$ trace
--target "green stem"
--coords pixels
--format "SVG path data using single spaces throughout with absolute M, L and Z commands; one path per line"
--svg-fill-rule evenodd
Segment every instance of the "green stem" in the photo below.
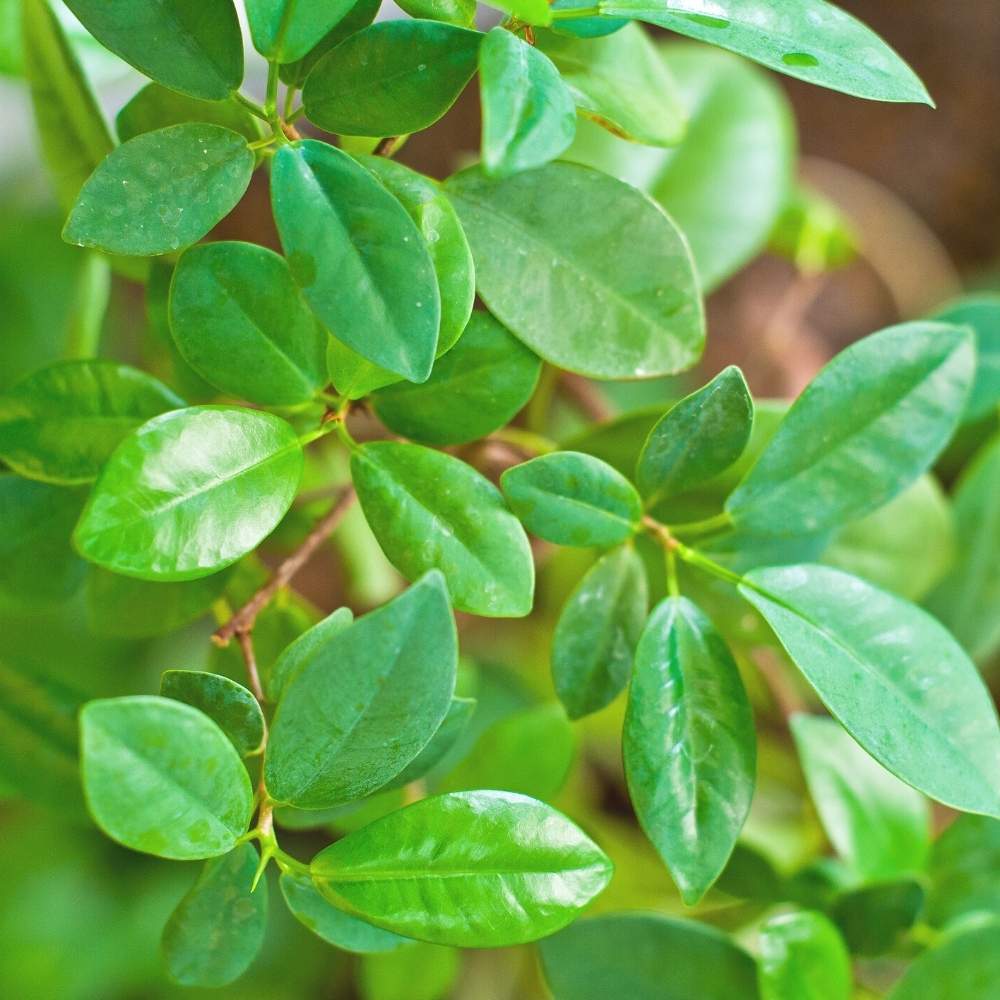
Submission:
M 309 866 L 299 861 L 290 855 L 275 844 L 273 856 L 279 867 L 284 872 L 291 872 L 311 877 L 311 870 Z
M 270 118 L 265 108 L 239 92 L 235 92 L 233 96 L 237 101 L 254 115 L 264 121 L 269 122 Z
M 334 425 L 343 422 L 339 420 L 336 421 L 330 420 L 315 429 L 299 436 L 300 445 L 304 448 L 309 444 L 331 433 L 336 429 Z
M 601 6 L 597 5 L 592 7 L 555 10 L 552 11 L 553 20 L 571 20 L 599 16 L 602 14 Z
M 550 439 L 527 429 L 515 427 L 506 427 L 498 430 L 489 435 L 489 439 L 502 442 L 533 455 L 544 455 L 558 450 L 558 445 Z
M 680 596 L 680 591 L 677 570 L 677 562 L 675 549 L 667 547 L 665 551 L 668 592 L 669 596 L 676 598 Z
M 705 556 L 700 552 L 675 541 L 676 553 L 686 562 L 701 569 L 710 574 L 738 586 L 745 582 L 742 576 L 724 567 Z
M 111 273 L 107 258 L 99 252 L 87 252 L 76 281 L 70 313 L 66 352 L 67 356 L 74 359 L 92 358 L 98 354 L 102 328 L 109 300 L 111 287 Z
M 277 95 L 279 79 L 279 64 L 274 60 L 269 60 L 268 65 L 268 74 L 264 106 L 269 120 L 274 124 L 278 117 L 277 108 Z
M 290 123 L 294 121 L 297 116 L 302 113 L 304 109 L 300 107 L 297 111 L 293 112 L 292 106 L 296 95 L 299 89 L 292 85 L 287 85 L 283 110 L 283 116 L 286 122 Z
M 671 530 L 674 534 L 689 538 L 700 537 L 726 530 L 732 526 L 732 519 L 728 511 L 723 511 L 717 515 L 700 521 L 683 524 L 672 525 Z

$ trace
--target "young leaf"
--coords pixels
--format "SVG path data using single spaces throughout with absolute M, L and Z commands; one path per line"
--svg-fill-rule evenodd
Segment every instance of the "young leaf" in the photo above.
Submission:
M 386 556 L 410 580 L 433 568 L 442 570 L 456 608 L 486 617 L 522 617 L 531 611 L 534 586 L 534 568 L 528 541 L 518 520 L 508 511 L 498 490 L 474 469 L 455 457 L 416 445 L 385 441 L 362 445 L 352 453 L 351 464 L 352 475 L 364 513 Z
M 878 764 L 833 720 L 801 714 L 792 717 L 791 725 L 811 796 L 827 834 L 838 853 L 864 881 L 883 881 L 921 872 L 924 868 L 930 845 L 930 816 L 927 802 L 922 795 L 900 781 Z
M 887 1000 L 984 1000 L 1000 980 L 1000 921 L 986 920 L 944 938 L 937 944 L 921 954 L 896 984 L 889 995 Z
M 243 45 L 237 14 L 232 0 L 158 0 L 154 3 L 137 4 L 132 0 L 65 0 L 68 7 L 100 43 L 146 75 L 173 90 L 207 100 L 222 100 L 239 87 L 243 77 Z
M 232 97 L 222 101 L 207 101 L 181 94 L 155 83 L 149 83 L 136 93 L 117 114 L 115 121 L 116 134 L 123 144 L 139 135 L 187 122 L 199 122 L 217 125 L 242 135 L 250 142 L 261 139 L 261 131 L 254 116 Z
M 921 322 L 898 325 L 874 334 L 849 347 L 827 364 L 797 399 L 752 468 L 725 504 L 735 525 L 762 534 L 806 534 L 830 528 L 869 513 L 895 497 L 927 470 L 951 437 L 964 409 L 975 366 L 974 342 L 970 331 L 942 324 Z
M 183 123 L 140 135 L 117 148 L 101 163 L 82 187 L 62 233 L 66 242 L 116 254 L 146 256 L 164 254 L 196 243 L 236 206 L 247 189 L 254 166 L 254 156 L 244 136 L 215 124 Z
M 476 0 L 402 0 L 397 5 L 412 18 L 438 21 L 467 28 L 474 28 L 476 8 Z
M 312 69 L 321 58 L 347 38 L 371 24 L 379 10 L 382 0 L 355 0 L 341 21 L 337 24 L 312 48 L 300 59 L 279 65 L 280 80 L 290 86 L 301 88 Z
M 553 678 L 556 690 L 571 719 L 577 719 L 606 707 L 626 685 L 631 670 L 635 648 L 645 622 L 648 604 L 647 579 L 641 559 L 631 546 L 622 546 L 602 556 L 580 581 L 563 608 L 554 633 L 551 656 Z
M 581 547 L 608 547 L 627 541 L 641 527 L 642 501 L 632 484 L 608 465 L 593 457 L 579 452 L 556 452 L 533 459 L 505 471 L 501 477 L 501 486 L 510 507 L 530 532 L 553 543 Z
M 353 621 L 353 614 L 350 608 L 343 607 L 338 609 L 300 635 L 284 649 L 269 670 L 264 672 L 263 681 L 265 691 L 269 699 L 276 702 L 280 700 L 286 684 L 305 666 L 321 656 L 328 642 L 335 636 L 349 627 Z
M 686 126 L 686 114 L 672 76 L 666 62 L 640 25 L 631 22 L 621 30 L 600 39 L 577 39 L 547 31 L 536 32 L 536 45 L 554 63 L 580 112 L 615 135 L 649 146 L 673 146 L 683 139 Z
M 693 489 L 720 474 L 737 461 L 747 446 L 752 428 L 754 412 L 753 402 L 741 370 L 730 365 L 702 388 L 676 403 L 657 423 L 649 433 L 637 463 L 635 481 L 646 498 L 647 506 L 654 506 L 664 498 Z
M 215 722 L 243 757 L 261 751 L 265 736 L 265 721 L 260 705 L 247 688 L 225 676 L 206 671 L 166 670 L 161 676 L 160 695 L 195 707 Z
M 347 15 L 353 4 L 353 0 L 246 0 L 246 10 L 254 45 L 257 51 L 267 58 L 282 63 L 293 62 L 305 56 L 331 30 Z
M 962 810 L 1000 816 L 1000 731 L 993 705 L 971 661 L 939 623 L 917 607 L 839 571 L 813 564 L 752 570 L 739 591 L 759 611 L 830 710 L 860 745 L 893 774 L 931 797 Z
M 681 371 L 693 365 L 704 348 L 704 316 L 690 253 L 675 224 L 644 195 L 596 171 L 566 163 L 557 163 L 500 180 L 488 178 L 476 168 L 453 176 L 446 185 L 468 236 L 476 264 L 478 291 L 492 313 L 531 349 L 556 366 L 600 379 L 649 377 Z
M 252 812 L 252 792 L 249 777 L 234 747 L 215 723 L 194 707 L 159 697 L 134 696 L 90 701 L 80 712 L 82 779 L 88 807 L 96 823 L 108 836 L 129 848 L 167 858 L 186 861 L 229 853 L 247 828 Z
M 688 906 L 699 901 L 724 868 L 748 814 L 755 781 L 756 741 L 751 708 L 735 662 L 720 634 L 702 612 L 685 597 L 668 597 L 654 609 L 638 643 L 623 736 L 623 753 L 627 784 L 640 824 L 668 866 Z
M 813 911 L 800 911 L 773 916 L 760 929 L 761 1000 L 849 1000 L 853 995 L 853 981 L 850 956 L 837 928 L 821 913 Z
M 73 539 L 82 556 L 113 571 L 143 579 L 177 581 L 207 576 L 231 564 L 257 546 L 272 531 L 289 508 L 297 490 L 303 467 L 302 447 L 290 424 L 261 411 L 205 406 L 174 411 L 149 421 L 122 442 L 106 465 L 81 516 Z
M 934 104 L 922 83 L 906 63 L 875 33 L 849 14 L 822 0 L 720 0 L 709 5 L 685 0 L 604 0 L 599 4 L 601 15 L 639 20 L 736 52 L 779 72 L 857 97 L 884 101 Z
M 473 790 L 428 798 L 382 818 L 326 848 L 312 860 L 312 879 L 331 902 L 389 930 L 426 941 L 460 947 L 501 947 L 538 939 L 564 926 L 607 885 L 613 867 L 604 853 L 569 820 L 543 803 L 512 793 Z
M 292 274 L 316 315 L 337 338 L 369 360 L 413 381 L 423 381 L 429 376 L 436 349 L 441 314 L 438 284 L 425 240 L 401 203 L 349 155 L 314 139 L 280 147 L 274 158 L 271 177 L 273 213 Z
M 304 302 L 283 258 L 270 250 L 247 242 L 215 242 L 192 248 L 183 254 L 173 274 L 170 296 L 170 326 L 175 343 L 187 363 L 210 384 L 231 395 L 270 406 L 291 406 L 309 401 L 326 382 L 326 335 Z
M 389 952 L 410 944 L 411 940 L 382 929 L 338 909 L 325 899 L 309 877 L 288 871 L 282 874 L 280 880 L 281 891 L 288 908 L 298 921 L 323 940 L 341 950 L 362 954 L 371 954 Z
M 262 945 L 266 928 L 268 895 L 266 878 L 252 889 L 259 862 L 258 853 L 251 844 L 242 844 L 229 853 L 206 862 L 197 880 L 172 913 L 164 928 L 161 946 L 167 971 L 171 979 L 182 986 L 221 987 L 232 982 L 244 973 L 253 961 Z
M 434 21 L 416 20 L 394 20 L 377 23 L 349 37 L 317 63 L 304 84 L 303 99 L 308 118 L 323 130 L 350 135 L 395 136 L 419 131 L 433 124 L 449 110 L 475 71 L 481 33 Z
M 381 787 L 401 772 L 427 745 L 445 717 L 453 695 L 457 665 L 457 638 L 443 577 L 431 572 L 399 597 L 336 633 L 285 683 L 267 747 L 264 775 L 268 791 L 275 801 L 307 809 L 321 809 L 358 799 Z
M 487 175 L 502 177 L 541 166 L 560 156 L 572 143 L 576 127 L 575 105 L 556 68 L 547 56 L 505 28 L 495 27 L 485 36 L 479 50 L 479 69 L 482 116 L 482 159 Z
M 546 0 L 488 0 L 487 6 L 506 12 L 518 20 L 530 25 L 544 26 L 550 24 L 552 20 L 551 10 Z
M 184 402 L 163 384 L 148 374 L 128 366 L 101 360 L 57 362 L 24 378 L 0 397 L 0 456 L 16 473 L 31 478 L 64 485 L 92 482 L 120 441 L 144 422 L 157 415 L 184 406 Z
M 929 867 L 930 886 L 924 918 L 933 926 L 943 927 L 973 913 L 1000 913 L 1000 821 L 983 816 L 961 815 L 938 838 L 932 848 Z
M 1000 406 L 1000 295 L 975 295 L 958 300 L 932 317 L 938 321 L 972 328 L 976 337 L 977 371 L 963 419 L 965 423 L 976 421 L 986 417 Z
M 759 997 L 755 961 L 722 932 L 708 925 L 651 914 L 611 914 L 581 921 L 539 944 L 544 974 L 555 1000 L 606 1000 L 611 994 L 632 1000 L 671 1000 L 690 997 L 699 1000 L 755 1000 Z

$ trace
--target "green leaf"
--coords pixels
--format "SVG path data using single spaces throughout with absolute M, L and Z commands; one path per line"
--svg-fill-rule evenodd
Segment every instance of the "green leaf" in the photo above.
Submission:
M 133 696 L 91 701 L 80 712 L 82 776 L 88 807 L 96 823 L 108 836 L 127 847 L 166 858 L 185 860 L 213 857 L 231 851 L 248 826 L 253 807 L 250 780 L 236 750 L 217 725 L 198 710 L 181 703 L 158 697 Z
M 909 878 L 874 884 L 841 893 L 830 906 L 830 916 L 838 926 L 851 953 L 861 956 L 879 956 L 900 948 L 905 934 L 914 924 L 923 907 L 925 894 L 922 882 Z
M 631 22 L 626 19 L 616 19 L 600 16 L 573 16 L 572 18 L 562 19 L 553 18 L 552 30 L 569 36 L 588 39 L 602 37 L 623 29 Z M 550 7 L 554 11 L 590 11 L 593 6 L 592 0 L 554 0 Z
M 175 251 L 200 240 L 237 205 L 248 187 L 255 161 L 244 137 L 224 127 L 202 123 L 186 123 L 143 134 L 118 147 L 98 167 L 82 187 L 62 233 L 66 242 L 115 254 L 149 256 Z
M 482 156 L 485 172 L 491 176 L 502 177 L 541 166 L 560 156 L 571 145 L 576 129 L 576 117 L 573 97 L 562 81 L 558 69 L 547 56 L 503 27 L 495 27 L 484 38 L 479 49 L 480 100 L 482 111 Z
M 446 185 L 468 236 L 476 264 L 478 291 L 491 312 L 531 349 L 558 367 L 596 378 L 650 377 L 685 370 L 697 361 L 704 344 L 704 316 L 690 254 L 682 236 L 670 219 L 642 194 L 599 172 L 568 163 L 557 163 L 500 180 L 488 178 L 476 168 L 452 177 Z
M 764 534 L 806 534 L 830 528 L 870 513 L 895 497 L 927 470 L 953 434 L 964 408 L 975 365 L 974 342 L 967 329 L 920 321 L 898 325 L 874 334 L 849 347 L 827 364 L 800 395 L 749 472 L 727 501 L 726 508 L 736 526 Z
M 271 178 L 274 215 L 292 274 L 316 315 L 337 338 L 369 360 L 414 381 L 423 381 L 429 376 L 436 349 L 441 314 L 439 290 L 432 261 L 423 236 L 402 204 L 373 175 L 345 153 L 319 141 L 307 140 L 280 148 L 274 158 Z
M 740 587 L 740 592 L 763 616 L 832 713 L 865 750 L 897 777 L 953 808 L 1000 816 L 1000 733 L 994 708 L 974 666 L 952 637 L 938 622 L 916 607 L 845 573 L 822 566 L 805 565 L 752 570 Z
M 248 242 L 217 242 L 194 247 L 183 254 L 174 272 L 170 295 L 170 326 L 175 343 L 187 363 L 210 384 L 233 396 L 272 406 L 291 406 L 309 401 L 326 382 L 326 335 L 302 299 L 284 259 L 272 251 Z
M 135 368 L 100 359 L 59 362 L 27 376 L 0 397 L 0 456 L 16 473 L 31 478 L 65 485 L 92 482 L 118 444 L 145 421 L 165 411 L 184 406 L 184 402 L 158 380 Z
M 195 707 L 215 722 L 243 757 L 262 751 L 265 737 L 265 721 L 260 705 L 247 688 L 225 676 L 207 672 L 174 669 L 165 671 L 161 676 L 160 695 Z
M 295 497 L 303 467 L 302 447 L 290 424 L 265 412 L 205 406 L 174 411 L 149 421 L 122 442 L 104 468 L 78 524 L 74 538 L 78 551 L 87 559 L 116 572 L 143 579 L 173 581 L 194 579 L 215 573 L 254 549 L 279 523 Z
M 720 0 L 709 5 L 689 0 L 603 0 L 598 4 L 602 15 L 640 20 L 743 55 L 786 75 L 858 97 L 883 101 L 933 104 L 923 84 L 906 63 L 875 33 L 849 14 L 822 0 Z
M 987 416 L 1000 406 L 1000 295 L 975 295 L 958 300 L 936 314 L 933 318 L 939 321 L 972 328 L 976 337 L 977 369 L 963 421 L 973 422 Z
M 922 795 L 901 782 L 877 763 L 834 720 L 801 714 L 792 717 L 791 725 L 811 796 L 827 834 L 838 853 L 864 881 L 881 881 L 921 872 L 926 864 L 930 843 L 930 816 L 927 802 Z
M 474 73 L 481 33 L 435 21 L 413 20 L 391 20 L 377 23 L 347 38 L 317 63 L 304 84 L 303 99 L 308 119 L 324 130 L 341 134 L 395 136 L 419 131 L 433 124 L 449 110 Z
M 1000 981 L 1000 921 L 990 920 L 949 936 L 917 958 L 889 994 L 889 1000 L 984 1000 Z
M 351 460 L 352 475 L 364 513 L 385 554 L 406 578 L 414 579 L 433 567 L 443 572 L 456 609 L 487 617 L 522 617 L 530 612 L 533 598 L 534 568 L 528 541 L 521 525 L 505 506 L 500 492 L 477 471 L 453 456 L 416 445 L 385 441 L 366 444 L 354 450 Z
M 518 20 L 530 25 L 544 26 L 550 24 L 552 20 L 552 14 L 547 0 L 484 0 L 487 6 L 506 12 Z
M 581 122 L 568 158 L 595 167 L 649 193 L 672 217 L 688 239 L 704 290 L 711 291 L 764 248 L 789 195 L 794 171 L 795 147 L 794 122 L 788 100 L 775 82 L 757 68 L 729 54 L 688 43 L 658 44 L 658 55 L 673 76 L 688 123 L 683 139 L 674 149 L 646 149 L 622 142 L 593 124 Z
M 72 206 L 85 180 L 112 150 L 113 143 L 100 109 L 76 57 L 58 20 L 46 0 L 21 0 L 25 76 L 29 85 L 43 159 L 52 177 L 59 203 L 66 211 Z
M 702 388 L 676 403 L 655 425 L 646 440 L 636 466 L 636 482 L 647 500 L 647 506 L 653 506 L 665 498 L 694 488 L 722 473 L 739 459 L 749 442 L 754 416 L 753 401 L 741 371 L 736 366 L 729 366 Z
M 647 615 L 648 597 L 646 576 L 641 559 L 631 546 L 622 546 L 602 556 L 580 581 L 563 608 L 554 632 L 551 657 L 553 678 L 556 690 L 571 719 L 577 719 L 601 709 L 611 703 L 628 682 L 635 650 Z
M 800 911 L 773 916 L 761 927 L 760 942 L 761 993 L 763 1000 L 849 1000 L 853 995 L 853 980 L 850 957 L 838 930 L 824 915 L 814 911 Z
M 322 655 L 327 644 L 333 637 L 347 629 L 353 623 L 353 614 L 350 608 L 344 607 L 338 609 L 300 635 L 284 649 L 271 668 L 263 673 L 264 690 L 271 701 L 280 700 L 286 684 L 304 667 Z
M 686 116 L 676 84 L 665 61 L 640 25 L 631 23 L 619 31 L 599 39 L 580 39 L 545 31 L 536 33 L 536 45 L 554 63 L 581 113 L 615 135 L 650 146 L 673 146 L 683 139 L 686 127 Z
M 668 597 L 654 609 L 638 642 L 623 735 L 623 754 L 628 788 L 639 822 L 670 870 L 686 904 L 692 905 L 700 900 L 724 868 L 748 815 L 755 781 L 756 743 L 752 711 L 735 662 L 719 632 L 704 614 L 685 597 Z
M 474 27 L 476 8 L 476 0 L 403 0 L 396 5 L 413 18 L 432 20 L 468 28 Z
M 505 471 L 501 477 L 501 486 L 510 507 L 530 532 L 552 543 L 582 547 L 608 547 L 627 541 L 641 526 L 642 502 L 634 487 L 624 477 L 600 460 L 579 452 L 557 452 L 534 459 Z
M 279 68 L 280 80 L 290 86 L 301 88 L 310 71 L 322 57 L 346 38 L 368 26 L 374 20 L 382 0 L 356 0 L 338 24 L 334 27 L 302 58 L 293 62 L 283 63 Z
M 34 609 L 61 604 L 75 593 L 83 581 L 86 567 L 70 546 L 70 537 L 82 504 L 82 497 L 76 492 L 8 475 L 0 475 L 0 570 L 0 607 Z
M 254 47 L 268 59 L 283 63 L 292 62 L 302 58 L 345 18 L 353 5 L 353 0 L 246 0 L 245 4 Z
M 242 844 L 226 855 L 212 859 L 205 864 L 197 880 L 172 913 L 163 931 L 162 949 L 167 971 L 172 980 L 184 986 L 221 987 L 233 982 L 246 971 L 260 950 L 266 930 L 268 894 L 266 878 L 252 889 L 259 862 L 258 853 L 251 844 Z
M 20 0 L 0 0 L 0 75 L 18 77 L 23 74 L 22 6 Z
M 609 882 L 612 864 L 598 847 L 564 816 L 542 803 L 509 792 L 475 791 L 447 794 L 423 800 L 383 818 L 331 845 L 314 858 L 311 867 L 314 882 L 331 902 L 391 931 L 427 941 L 459 947 L 499 947 L 532 941 L 562 928 Z
M 326 942 L 345 951 L 363 954 L 369 954 L 389 952 L 410 944 L 410 940 L 377 927 L 336 908 L 322 896 L 309 877 L 288 871 L 282 874 L 280 880 L 281 891 L 288 908 L 300 923 Z
M 220 101 L 207 101 L 181 94 L 155 83 L 149 83 L 134 95 L 118 113 L 115 120 L 116 133 L 123 144 L 139 135 L 186 122 L 201 122 L 221 126 L 241 135 L 251 142 L 261 138 L 261 131 L 254 116 L 233 98 Z
M 222 100 L 238 88 L 243 78 L 243 44 L 236 10 L 231 0 L 158 0 L 154 3 L 137 4 L 132 0 L 65 0 L 68 7 L 100 43 L 146 75 L 173 90 L 207 100 Z
M 380 788 L 397 775 L 427 746 L 445 717 L 453 695 L 458 654 L 457 638 L 443 577 L 431 572 L 394 600 L 333 635 L 285 683 L 267 747 L 264 774 L 268 792 L 275 801 L 307 809 L 321 809 L 358 799 Z
M 758 1000 L 756 965 L 751 957 L 717 929 L 693 921 L 673 919 L 653 914 L 614 914 L 583 920 L 540 944 L 543 969 L 554 1000 L 605 1000 L 612 995 L 635 1000 Z
M 961 815 L 939 837 L 932 847 L 929 867 L 930 887 L 924 919 L 934 926 L 944 926 L 971 914 L 1000 912 L 1000 821 L 983 816 Z
M 976 457 L 960 479 L 954 498 L 954 512 L 958 544 L 957 558 L 952 570 L 928 598 L 927 606 L 955 636 L 974 659 L 986 661 L 1000 646 L 1000 560 L 996 557 L 1000 547 L 1000 490 L 996 487 L 1000 479 L 1000 437 L 995 437 Z

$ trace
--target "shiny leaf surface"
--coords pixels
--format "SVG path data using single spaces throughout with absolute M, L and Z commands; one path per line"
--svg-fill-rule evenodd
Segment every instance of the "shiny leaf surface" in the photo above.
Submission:
M 322 655 L 327 644 L 332 638 L 352 624 L 353 614 L 350 608 L 341 607 L 304 632 L 284 648 L 270 669 L 265 672 L 263 679 L 264 688 L 269 700 L 279 701 L 286 683 L 304 667 Z
M 837 928 L 822 914 L 814 911 L 802 911 L 778 915 L 768 920 L 760 930 L 761 1000 L 850 1000 L 853 994 L 852 972 L 849 954 Z
M 265 720 L 259 704 L 247 688 L 225 676 L 202 671 L 168 670 L 161 675 L 160 696 L 183 702 L 201 711 L 216 723 L 242 756 L 254 754 L 262 749 L 265 736 Z

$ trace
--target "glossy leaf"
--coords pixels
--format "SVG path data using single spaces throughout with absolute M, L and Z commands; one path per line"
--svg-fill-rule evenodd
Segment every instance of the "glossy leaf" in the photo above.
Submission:
M 168 974 L 172 980 L 184 986 L 219 987 L 231 983 L 247 970 L 262 945 L 266 928 L 268 895 L 266 878 L 252 889 L 259 860 L 257 852 L 251 844 L 242 844 L 228 854 L 206 862 L 197 880 L 172 913 L 163 931 L 162 950 Z
M 227 677 L 204 671 L 166 670 L 161 677 L 160 695 L 195 707 L 215 722 L 243 757 L 262 750 L 265 736 L 265 721 L 260 705 L 248 689 Z
M 673 78 L 664 59 L 641 27 L 633 23 L 614 33 L 599 39 L 578 39 L 548 31 L 537 32 L 536 44 L 554 63 L 581 113 L 615 135 L 649 146 L 673 146 L 682 140 L 686 127 L 686 115 Z
M 261 130 L 251 113 L 231 97 L 221 101 L 207 101 L 181 94 L 155 83 L 149 83 L 134 95 L 118 113 L 115 120 L 116 131 L 120 142 L 124 143 L 139 135 L 186 122 L 202 122 L 220 126 L 242 135 L 250 142 L 261 139 Z
M 513 793 L 483 791 L 454 793 L 426 799 L 383 818 L 331 845 L 313 859 L 311 873 L 322 893 L 335 904 L 389 930 L 428 941 L 462 947 L 498 947 L 534 940 L 561 928 L 607 884 L 613 867 L 602 851 L 571 822 L 545 804 Z
M 503 27 L 495 27 L 485 36 L 479 49 L 480 100 L 482 111 L 482 158 L 486 174 L 501 177 L 542 166 L 561 155 L 570 145 L 575 134 L 576 118 L 573 97 L 563 83 L 557 68 L 545 54 Z
M 756 743 L 752 711 L 736 665 L 724 641 L 709 619 L 687 598 L 669 596 L 654 609 L 638 643 L 623 736 L 623 753 L 628 789 L 641 826 L 667 864 L 685 902 L 691 906 L 700 899 L 723 870 L 748 814 L 755 781 Z
M 465 228 L 476 264 L 478 291 L 492 313 L 530 348 L 558 367 L 598 378 L 638 378 L 678 372 L 695 364 L 704 342 L 704 318 L 690 254 L 683 237 L 668 217 L 643 195 L 605 175 L 573 164 L 557 163 L 501 180 L 489 179 L 476 168 L 454 176 L 446 185 Z
M 964 409 L 975 366 L 974 344 L 968 330 L 926 322 L 902 324 L 876 333 L 849 347 L 827 364 L 800 395 L 749 472 L 725 504 L 736 526 L 767 534 L 809 533 L 832 527 L 871 512 L 892 499 L 924 473 L 949 440 Z
M 164 254 L 190 245 L 202 238 L 237 205 L 248 187 L 255 161 L 244 136 L 214 124 L 186 123 L 143 134 L 115 149 L 97 168 L 81 189 L 62 234 L 69 243 L 117 254 L 144 256 Z
M 17 383 L 0 397 L 0 456 L 13 470 L 26 477 L 66 485 L 93 481 L 119 442 L 149 418 L 184 405 L 183 401 L 156 379 L 140 370 L 108 360 L 63 361 L 43 368 Z
M 889 1000 L 981 1000 L 988 996 L 1000 979 L 1000 921 L 990 920 L 951 935 L 919 956 L 889 993 Z
M 929 867 L 930 887 L 924 919 L 934 926 L 941 927 L 975 913 L 1000 913 L 1000 821 L 982 816 L 964 815 L 956 818 L 935 841 L 931 853 Z
M 443 22 L 467 28 L 474 27 L 476 8 L 475 0 L 404 0 L 396 5 L 413 18 L 424 19 Z
M 761 1000 L 850 1000 L 853 994 L 853 981 L 850 957 L 838 930 L 824 915 L 814 911 L 797 911 L 772 917 L 760 929 Z
M 243 78 L 243 51 L 241 33 L 233 0 L 158 0 L 154 3 L 137 4 L 132 0 L 67 0 L 67 6 L 101 44 L 148 76 L 171 89 L 207 100 L 221 100 L 238 88 Z
M 896 776 L 938 800 L 962 810 L 1000 816 L 1000 730 L 994 708 L 971 661 L 941 625 L 923 611 L 850 575 L 825 567 L 806 565 L 752 570 L 739 591 L 762 615 L 830 710 L 864 749 Z
M 930 816 L 927 802 L 922 795 L 900 781 L 878 764 L 834 720 L 800 714 L 792 717 L 791 725 L 811 796 L 830 840 L 842 858 L 866 881 L 886 880 L 921 872 L 925 865 L 930 845 Z
M 1000 403 L 1000 295 L 975 295 L 956 301 L 933 316 L 938 321 L 972 328 L 976 336 L 977 370 L 964 417 L 965 422 L 977 421 L 996 411 Z
M 261 411 L 205 406 L 171 412 L 149 421 L 122 442 L 106 465 L 83 512 L 73 538 L 83 557 L 113 571 L 149 580 L 189 580 L 208 575 L 231 564 L 257 546 L 281 520 L 296 494 L 303 465 L 302 447 L 289 423 Z M 246 496 L 255 497 L 252 505 L 245 502 Z
M 326 383 L 326 335 L 302 299 L 284 259 L 272 251 L 250 243 L 218 242 L 192 248 L 183 254 L 175 270 L 170 293 L 170 325 L 174 341 L 187 363 L 212 385 L 233 396 L 268 405 L 287 406 L 307 402 Z
M 536 458 L 505 471 L 501 478 L 501 486 L 510 507 L 531 533 L 557 544 L 585 547 L 609 547 L 625 541 L 639 530 L 642 516 L 641 499 L 633 486 L 610 466 L 591 456 L 576 452 L 556 452 Z
M 336 25 L 307 53 L 300 59 L 279 65 L 280 80 L 288 85 L 301 88 L 310 71 L 320 59 L 349 36 L 366 27 L 374 20 L 381 4 L 381 0 L 355 0 L 341 21 Z
M 534 569 L 527 537 L 516 518 L 506 509 L 499 491 L 474 469 L 450 455 L 416 445 L 385 441 L 366 444 L 354 450 L 351 460 L 352 475 L 366 518 L 387 557 L 407 579 L 413 579 L 434 567 L 444 574 L 455 608 L 488 617 L 522 617 L 531 611 L 534 582 Z
M 668 497 L 700 486 L 724 471 L 738 460 L 749 442 L 754 416 L 753 402 L 741 371 L 733 365 L 725 369 L 705 386 L 676 403 L 656 424 L 647 437 L 636 467 L 636 482 L 650 507 Z
M 265 782 L 274 801 L 308 809 L 325 808 L 358 799 L 384 785 L 404 769 L 430 741 L 448 712 L 454 690 L 457 661 L 457 636 L 441 574 L 430 573 L 403 594 L 333 635 L 309 661 L 286 680 L 273 724 L 265 760 Z
M 272 204 L 281 239 L 294 278 L 314 312 L 335 337 L 370 361 L 412 380 L 423 381 L 429 375 L 436 350 L 440 320 L 440 298 L 433 263 L 421 233 L 402 204 L 365 169 L 344 152 L 312 139 L 279 148 L 272 167 Z
M 341 134 L 395 136 L 419 131 L 431 125 L 449 110 L 475 71 L 481 34 L 438 21 L 394 20 L 377 23 L 347 38 L 318 63 L 307 78 L 302 94 L 308 118 L 322 129 Z
M 906 63 L 873 31 L 844 11 L 822 0 L 724 0 L 707 5 L 700 0 L 604 0 L 599 4 L 601 15 L 638 19 L 743 55 L 779 72 L 858 97 L 884 101 L 933 104 L 923 84 Z
M 627 19 L 599 16 L 574 16 L 565 20 L 553 18 L 552 30 L 569 36 L 589 39 L 602 37 L 623 29 L 631 22 Z M 555 0 L 551 5 L 553 12 L 561 10 L 573 11 L 590 10 L 593 6 L 591 0 Z
M 692 921 L 672 919 L 655 914 L 607 914 L 579 922 L 540 944 L 543 969 L 554 1000 L 603 1000 L 612 995 L 638 1000 L 736 1000 L 758 1000 L 756 965 L 752 958 L 718 929 Z
M 246 8 L 254 47 L 265 57 L 282 63 L 293 62 L 303 57 L 332 29 L 346 16 L 353 4 L 353 0 L 246 0 Z
M 646 618 L 648 599 L 646 575 L 640 558 L 631 546 L 622 546 L 602 556 L 579 582 L 562 609 L 553 637 L 551 657 L 553 678 L 556 690 L 571 719 L 578 719 L 609 705 L 625 686 L 630 675 L 635 649 Z
M 125 846 L 162 857 L 184 860 L 212 857 L 230 852 L 246 829 L 252 812 L 252 793 L 249 777 L 235 749 L 215 723 L 193 707 L 163 698 L 134 696 L 90 701 L 81 712 L 81 768 L 88 807 L 95 821 L 107 835 Z
M 353 614 L 350 608 L 342 607 L 332 613 L 300 635 L 283 650 L 271 669 L 265 672 L 263 680 L 265 691 L 271 701 L 280 700 L 286 684 L 293 677 L 305 666 L 322 656 L 327 643 L 353 623 Z

